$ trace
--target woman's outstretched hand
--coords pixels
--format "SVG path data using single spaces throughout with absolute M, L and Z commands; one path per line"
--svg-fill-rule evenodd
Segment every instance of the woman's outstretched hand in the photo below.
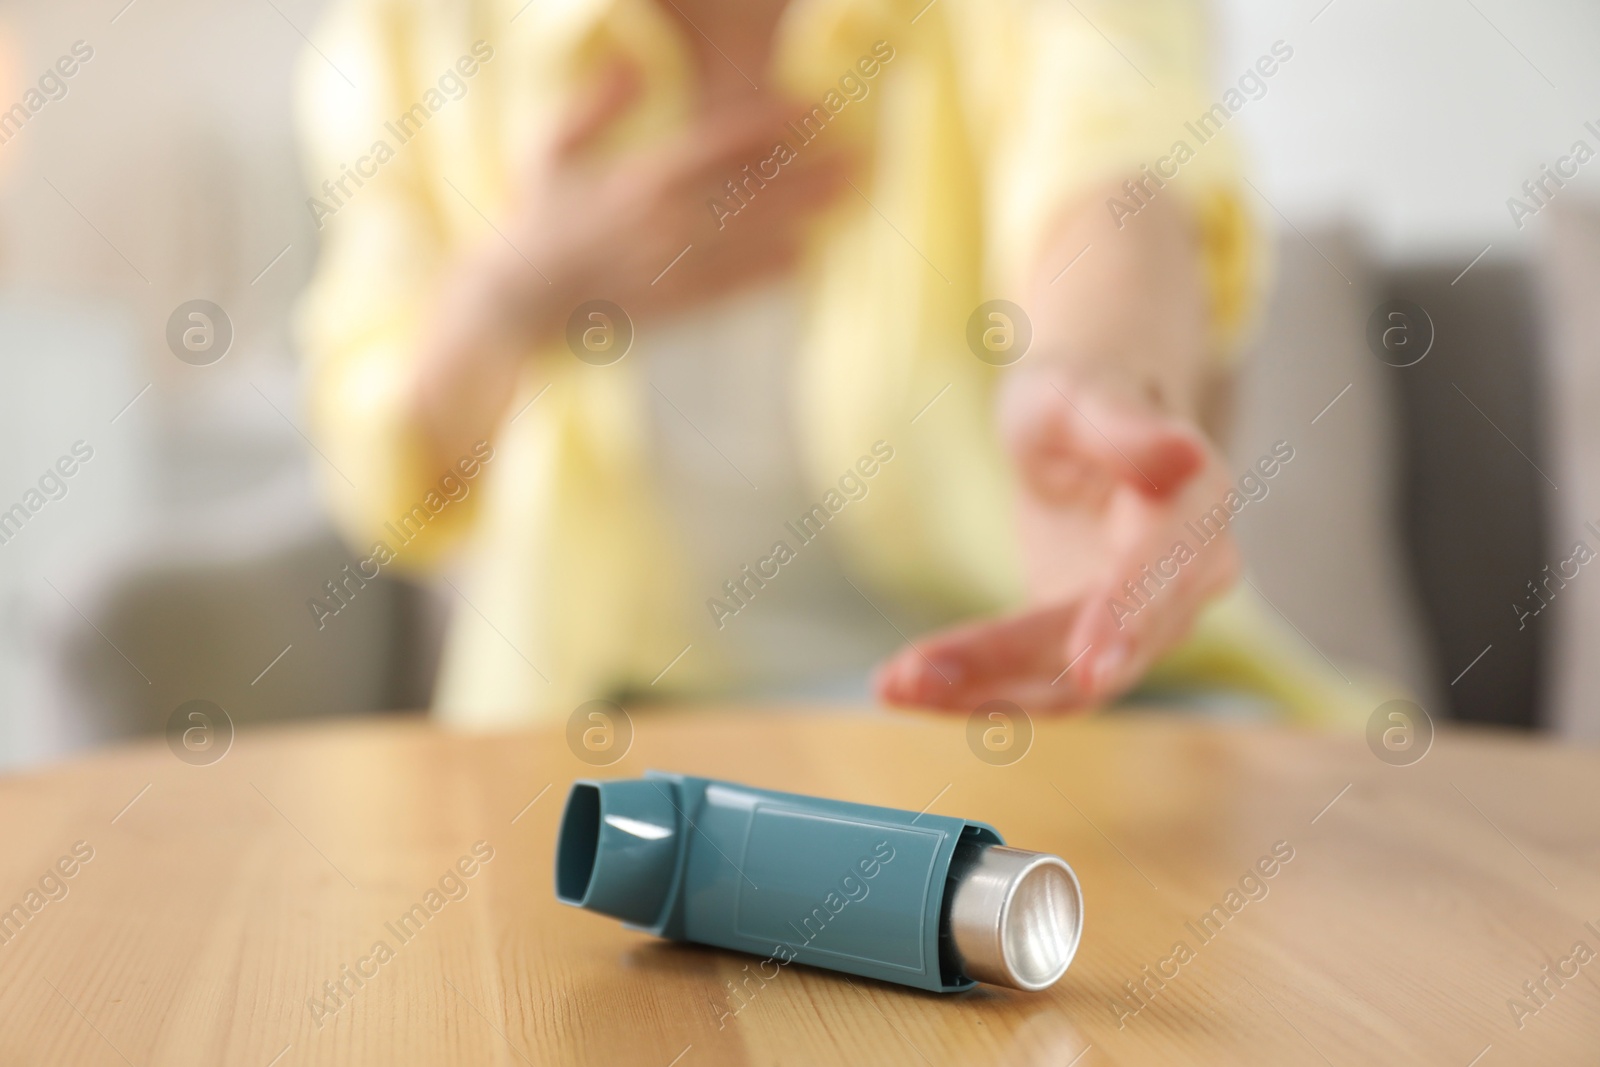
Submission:
M 1109 701 L 1131 688 L 1159 657 L 1185 638 L 1202 606 L 1236 582 L 1241 562 L 1230 530 L 1214 517 L 1200 523 L 1231 489 L 1219 456 L 1195 425 L 1078 379 L 1064 366 L 1043 363 L 1014 370 L 1000 392 L 999 426 L 1019 477 L 1019 529 L 1031 606 L 1015 615 L 962 625 L 918 639 L 883 663 L 876 678 L 877 696 L 886 703 L 969 711 L 988 699 L 1007 699 L 1032 710 L 1079 710 Z

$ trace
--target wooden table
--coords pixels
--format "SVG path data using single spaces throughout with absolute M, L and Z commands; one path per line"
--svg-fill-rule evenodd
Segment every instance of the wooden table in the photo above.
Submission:
M 216 1065 L 439 1064 L 1046 1064 L 1574 1064 L 1600 1061 L 1600 961 L 1562 963 L 1578 940 L 1600 952 L 1600 762 L 1594 751 L 1444 730 L 1421 763 L 1400 768 L 1378 761 L 1362 740 L 1138 714 L 1039 725 L 1031 751 L 1013 766 L 986 765 L 968 749 L 964 721 L 929 716 L 638 714 L 631 753 L 598 772 L 575 758 L 561 730 L 481 738 L 450 735 L 412 718 L 242 733 L 220 762 L 191 767 L 157 741 L 0 782 L 0 909 L 47 888 L 0 949 L 0 1064 Z M 551 863 L 558 813 L 573 777 L 638 775 L 647 765 L 993 822 L 1018 846 L 1057 852 L 1075 866 L 1086 894 L 1086 935 L 1067 977 L 1043 995 L 989 987 L 940 997 L 795 966 L 738 1002 L 726 990 L 752 958 L 656 941 L 553 900 Z M 1293 855 L 1270 879 L 1248 880 L 1220 932 L 1203 941 L 1194 925 L 1276 847 Z M 444 880 L 438 911 L 402 941 L 393 923 Z M 1579 972 L 1560 986 L 1543 976 L 1546 962 Z M 471 878 L 444 877 L 477 850 Z M 1545 981 L 1538 1012 L 1521 986 Z M 1125 989 L 1159 971 L 1135 1002 Z M 322 990 L 344 979 L 337 1002 Z

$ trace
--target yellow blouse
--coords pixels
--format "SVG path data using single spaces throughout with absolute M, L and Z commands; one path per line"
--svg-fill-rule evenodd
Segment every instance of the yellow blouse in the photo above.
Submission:
M 403 402 L 420 330 L 449 262 L 507 212 L 519 162 L 561 115 L 571 89 L 620 52 L 642 70 L 646 92 L 609 137 L 615 151 L 683 126 L 690 113 L 690 65 L 685 43 L 656 0 L 341 0 L 302 63 L 302 110 L 323 256 L 300 315 L 310 374 L 310 413 L 336 517 L 373 568 L 434 568 L 449 558 L 459 601 L 435 705 L 448 720 L 484 726 L 564 716 L 584 700 L 628 689 L 682 695 L 714 688 L 722 666 L 705 634 L 704 590 L 686 589 L 647 474 L 640 361 L 595 368 L 558 348 L 534 353 L 486 462 L 468 456 L 456 472 L 430 471 Z M 803 465 L 821 493 L 879 439 L 895 448 L 895 462 L 874 481 L 872 505 L 838 525 L 838 545 L 861 586 L 963 615 L 1002 610 L 1021 601 L 1009 473 L 991 424 L 997 369 L 975 359 L 964 341 L 967 317 L 982 300 L 1017 297 L 1058 212 L 1085 188 L 1157 163 L 1181 139 L 1198 148 L 1163 195 L 1187 196 L 1201 219 L 1219 355 L 1228 351 L 1253 300 L 1254 243 L 1236 191 L 1236 162 L 1224 135 L 1199 146 L 1183 125 L 1211 109 L 1202 21 L 1190 0 L 792 0 L 779 28 L 773 72 L 786 91 L 828 113 L 825 135 L 854 143 L 868 163 L 851 196 L 818 223 L 800 274 L 805 314 L 794 396 Z M 1293 715 L 1327 715 L 1349 699 L 1312 658 L 1274 633 L 1235 595 L 1216 606 L 1163 673 L 1180 684 L 1212 682 L 1260 690 Z M 909 419 L 948 383 L 937 419 Z M 697 646 L 651 689 L 652 680 L 687 646 Z

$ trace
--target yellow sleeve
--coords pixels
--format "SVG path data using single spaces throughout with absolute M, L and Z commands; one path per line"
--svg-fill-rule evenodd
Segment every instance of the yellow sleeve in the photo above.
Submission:
M 308 375 L 308 411 L 314 444 L 325 460 L 323 477 L 334 518 L 348 538 L 363 550 L 380 540 L 395 549 L 399 566 L 424 567 L 453 543 L 468 526 L 478 495 L 459 471 L 433 470 L 410 414 L 409 391 L 419 335 L 449 252 L 427 154 L 397 137 L 391 123 L 427 91 L 407 68 L 416 27 L 407 5 L 389 0 L 344 0 L 332 12 L 317 35 L 319 47 L 306 51 L 299 73 L 299 107 L 310 193 L 307 208 L 317 222 L 321 249 L 313 280 L 298 309 L 298 327 Z M 406 528 L 423 525 L 422 533 L 401 547 L 392 529 Z
M 997 24 L 992 7 L 964 9 L 953 30 L 967 40 L 985 42 L 969 52 L 970 117 L 982 154 L 992 283 L 1014 289 L 1022 272 L 1035 269 L 1040 247 L 1063 213 L 1091 191 L 1152 174 L 1145 189 L 1101 206 L 1112 219 L 1131 226 L 1143 202 L 1166 196 L 1182 196 L 1191 206 L 1201 229 L 1217 349 L 1225 352 L 1236 340 L 1254 303 L 1257 253 L 1231 127 L 1250 99 L 1226 86 L 1211 87 L 1206 26 L 1196 0 L 1076 0 L 1072 3 L 1018 1 L 1003 30 L 983 30 L 981 23 Z

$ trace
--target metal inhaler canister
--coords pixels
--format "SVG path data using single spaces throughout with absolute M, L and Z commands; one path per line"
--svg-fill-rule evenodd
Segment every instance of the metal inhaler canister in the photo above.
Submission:
M 792 961 L 935 991 L 960 991 L 982 982 L 1036 991 L 1049 987 L 1064 974 L 1079 944 L 1084 902 L 1072 868 L 1056 856 L 1008 847 L 995 829 L 980 822 L 770 791 L 684 775 L 648 772 L 644 779 L 574 782 L 564 810 L 556 850 L 556 892 L 560 901 L 618 918 L 630 927 L 661 936 Z

